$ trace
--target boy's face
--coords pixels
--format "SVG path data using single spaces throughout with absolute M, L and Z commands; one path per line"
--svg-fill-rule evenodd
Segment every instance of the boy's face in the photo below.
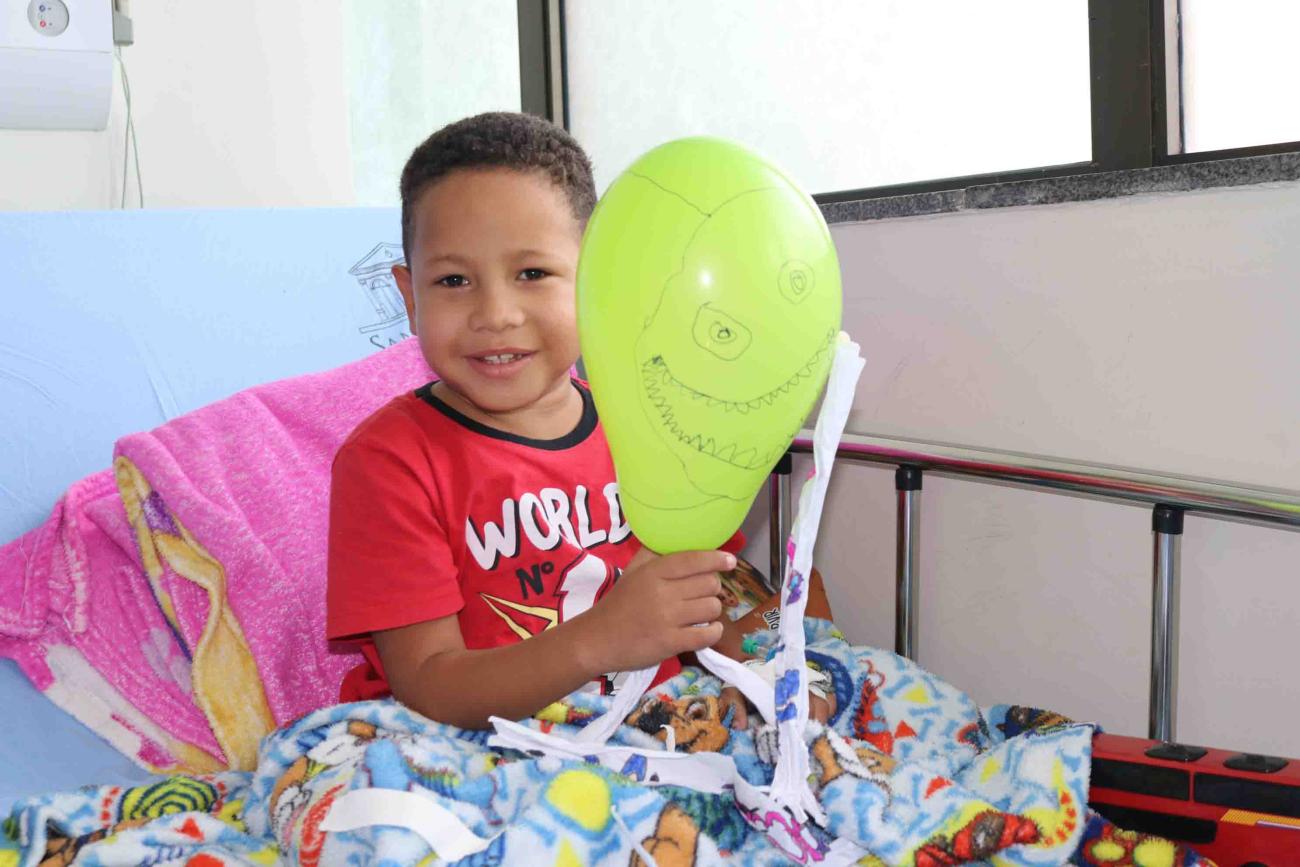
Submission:
M 562 192 L 543 175 L 504 169 L 456 170 L 423 191 L 415 205 L 409 267 L 395 266 L 394 274 L 405 301 L 409 321 L 428 363 L 450 388 L 481 410 L 494 415 L 526 410 L 567 383 L 567 373 L 579 355 L 575 310 L 575 275 L 582 230 Z

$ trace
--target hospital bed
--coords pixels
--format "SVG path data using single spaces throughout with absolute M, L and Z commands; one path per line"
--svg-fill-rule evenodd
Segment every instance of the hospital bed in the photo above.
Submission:
M 331 368 L 367 355 L 406 337 L 404 309 L 388 268 L 401 258 L 399 215 L 395 209 L 0 213 L 0 298 L 0 508 L 0 545 L 40 525 L 68 485 L 111 464 L 113 442 L 261 382 Z M 19 797 L 43 791 L 72 789 L 90 782 L 125 783 L 146 779 L 144 772 L 35 690 L 10 660 L 0 658 L 0 706 L 8 726 L 0 744 L 0 815 Z
M 5 263 L 6 314 L 0 322 L 0 399 L 6 409 L 0 432 L 0 540 L 7 541 L 36 526 L 69 483 L 108 465 L 114 439 L 150 427 L 254 384 L 343 364 L 407 337 L 400 301 L 387 269 L 401 257 L 397 212 L 391 209 L 24 214 L 0 215 L 0 260 Z M 1149 739 L 1174 742 L 1177 671 L 1178 544 L 1187 511 L 1292 528 L 1300 527 L 1300 493 L 1172 477 L 1102 466 L 854 433 L 840 448 L 841 461 L 894 465 L 898 501 L 896 651 L 916 656 L 922 486 L 927 475 L 957 477 L 1147 505 L 1154 525 Z M 1281 817 L 1270 825 L 1223 822 L 1228 803 L 1196 803 L 1193 775 L 1233 757 L 1213 752 L 1190 762 L 1144 756 L 1147 747 L 1118 739 L 1098 743 L 1117 763 L 1098 794 L 1170 835 L 1159 814 L 1189 817 L 1206 851 L 1245 827 L 1255 840 L 1293 832 L 1300 847 L 1300 784 L 1294 764 L 1275 772 L 1232 771 L 1249 782 L 1294 789 L 1248 789 L 1239 812 Z M 0 706 L 16 724 L 0 743 L 0 813 L 25 794 L 98 782 L 135 782 L 146 775 L 32 688 L 8 660 L 0 660 Z M 773 476 L 769 501 L 772 575 L 776 575 L 790 519 L 791 461 L 783 461 Z M 1143 774 L 1123 770 L 1128 762 L 1187 776 L 1187 800 L 1152 794 Z M 807 452 L 809 440 L 800 437 L 791 452 Z
M 1023 454 L 848 433 L 838 449 L 837 462 L 893 465 L 897 505 L 895 573 L 895 653 L 917 658 L 923 479 L 929 474 L 1022 487 L 1148 506 L 1153 543 L 1148 730 L 1146 739 L 1100 734 L 1095 740 L 1090 805 L 1122 827 L 1188 842 L 1219 865 L 1300 865 L 1300 760 L 1180 744 L 1176 737 L 1178 665 L 1180 544 L 1187 512 L 1293 530 L 1300 529 L 1300 492 L 1173 476 Z M 779 463 L 769 485 L 770 575 L 780 575 L 785 556 L 779 541 L 787 538 L 791 512 L 791 455 Z M 812 451 L 811 432 L 805 431 L 794 443 L 791 454 L 806 454 Z

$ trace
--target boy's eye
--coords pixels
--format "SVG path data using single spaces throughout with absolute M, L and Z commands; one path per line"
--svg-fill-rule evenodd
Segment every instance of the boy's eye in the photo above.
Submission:
M 539 280 L 547 276 L 547 272 L 538 268 L 529 268 L 523 270 L 519 275 L 525 280 Z
M 444 277 L 437 281 L 438 284 L 452 288 L 458 288 L 464 286 L 468 282 L 464 276 L 457 274 L 453 274 Z

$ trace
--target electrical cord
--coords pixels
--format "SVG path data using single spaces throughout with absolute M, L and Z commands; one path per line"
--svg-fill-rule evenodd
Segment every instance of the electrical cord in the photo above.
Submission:
M 124 139 L 123 162 L 120 208 L 126 209 L 126 189 L 128 173 L 128 160 L 133 152 L 138 196 L 138 207 L 144 208 L 144 199 L 139 160 L 138 142 L 134 125 L 131 93 L 127 69 L 120 48 L 115 48 L 116 59 L 121 70 L 123 89 L 127 111 Z

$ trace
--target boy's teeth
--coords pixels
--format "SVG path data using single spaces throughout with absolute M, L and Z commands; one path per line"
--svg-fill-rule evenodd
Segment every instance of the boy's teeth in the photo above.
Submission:
M 484 356 L 483 360 L 492 364 L 503 364 L 514 360 L 521 356 L 514 354 L 502 354 L 500 355 L 492 355 Z

